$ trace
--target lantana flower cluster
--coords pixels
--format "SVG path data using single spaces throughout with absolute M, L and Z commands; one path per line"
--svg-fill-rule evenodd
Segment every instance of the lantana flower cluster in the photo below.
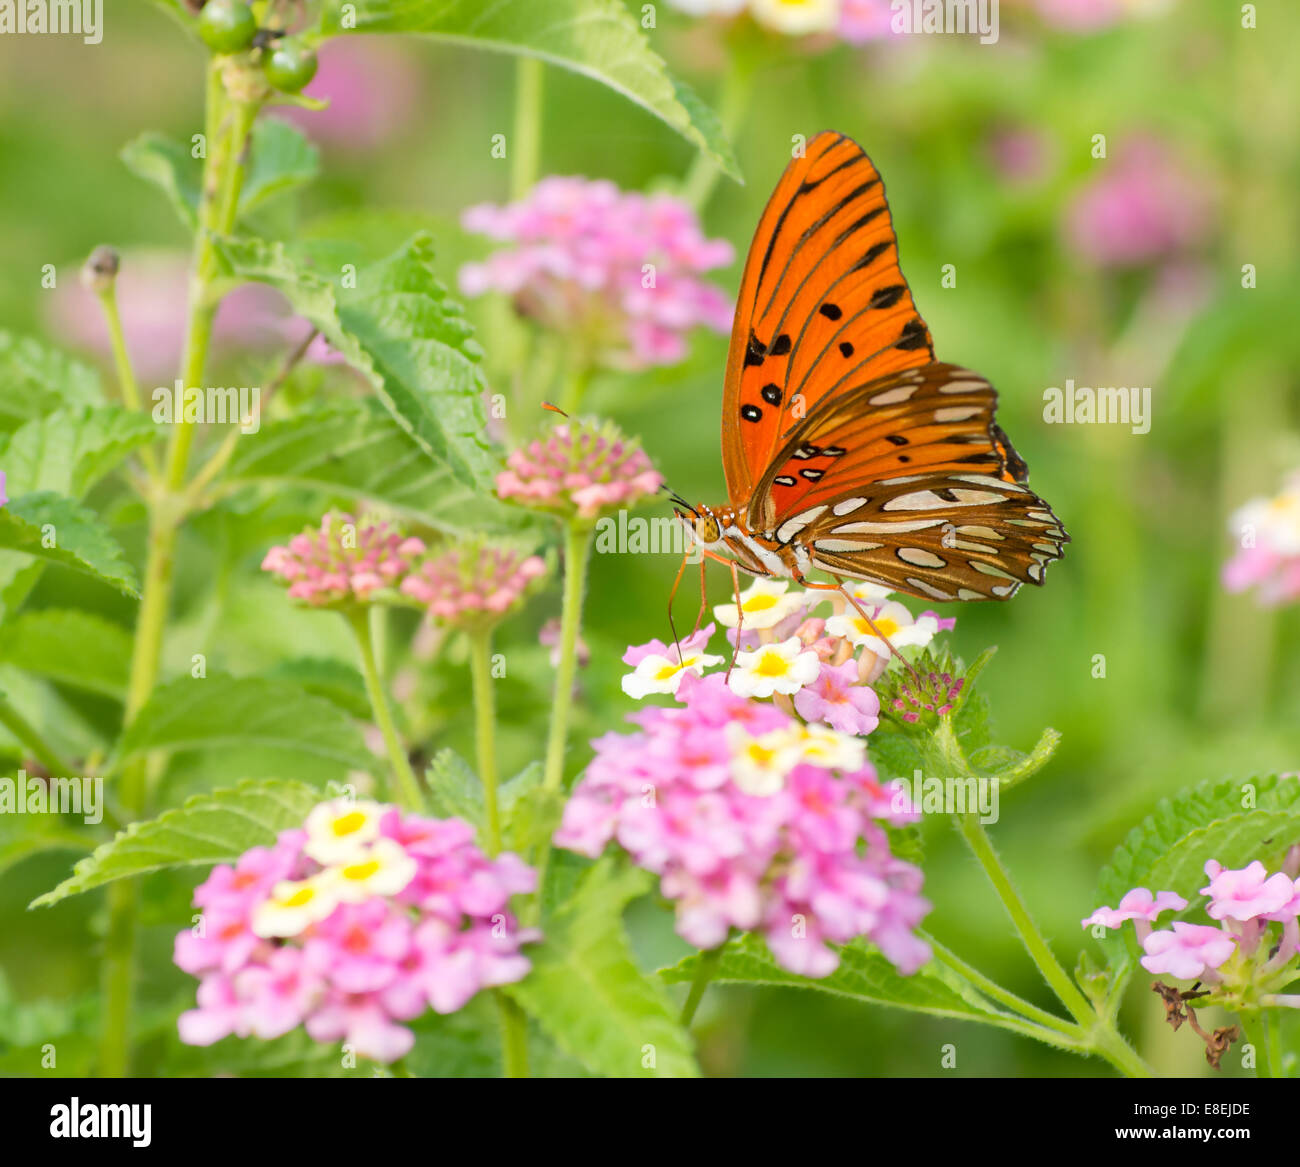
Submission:
M 289 583 L 288 595 L 311 606 L 333 606 L 349 601 L 363 601 L 379 589 L 396 587 L 426 546 L 420 539 L 403 535 L 381 520 L 358 520 L 348 513 L 330 512 L 322 518 L 319 529 L 294 536 L 287 545 L 270 548 L 261 567 Z
M 275 1039 L 302 1025 L 316 1042 L 348 1042 L 359 1054 L 388 1064 L 408 1053 L 415 1038 L 406 1023 L 428 1010 L 453 1013 L 483 988 L 519 981 L 531 968 L 520 947 L 539 935 L 519 928 L 509 909 L 510 897 L 534 890 L 537 873 L 511 853 L 490 860 L 473 842 L 473 827 L 461 820 L 427 818 L 375 803 L 339 799 L 316 806 L 301 827 L 281 832 L 274 846 L 251 848 L 231 866 L 219 865 L 195 891 L 194 904 L 202 909 L 201 924 L 176 936 L 174 963 L 200 980 L 196 1006 L 179 1017 L 179 1035 L 188 1044 L 207 1045 L 230 1035 Z
M 914 814 L 900 791 L 881 785 L 859 738 L 821 727 L 808 727 L 774 705 L 746 700 L 730 689 L 720 673 L 701 678 L 689 672 L 679 682 L 677 707 L 645 709 L 634 717 L 640 731 L 629 735 L 609 734 L 595 741 L 596 757 L 571 796 L 554 843 L 594 858 L 614 839 L 641 866 L 659 875 L 661 892 L 676 904 L 677 932 L 702 950 L 723 944 L 732 929 L 760 931 L 777 961 L 796 974 L 822 978 L 838 967 L 839 955 L 828 945 L 866 936 L 905 974 L 929 960 L 929 948 L 914 932 L 931 905 L 921 896 L 922 872 L 891 853 L 886 825 L 912 821 Z
M 723 289 L 701 278 L 701 273 L 730 264 L 734 250 L 726 240 L 705 238 L 694 211 L 685 202 L 663 193 L 649 196 L 620 190 L 612 182 L 553 176 L 542 179 L 523 200 L 502 206 L 485 204 L 469 208 L 462 217 L 464 228 L 507 244 L 480 263 L 464 264 L 458 276 L 463 293 L 474 296 L 493 290 L 511 296 L 518 310 L 548 328 L 568 336 L 601 363 L 617 367 L 638 368 L 676 362 L 686 354 L 686 333 L 697 324 L 723 334 L 731 328 L 732 303 Z
M 664 481 L 642 449 L 611 426 L 598 426 L 581 422 L 570 422 L 554 426 L 547 435 L 515 450 L 508 456 L 506 469 L 497 477 L 497 492 L 500 497 L 554 513 L 592 519 L 606 509 L 628 506 L 658 490 Z
M 532 583 L 546 573 L 545 560 L 514 548 L 476 543 L 428 548 L 421 539 L 402 534 L 384 522 L 372 519 L 355 520 L 350 514 L 332 512 L 324 516 L 319 527 L 294 537 L 287 545 L 270 548 L 261 567 L 289 583 L 288 595 L 314 607 L 344 607 L 374 599 L 381 590 L 426 605 L 433 620 L 453 624 L 502 616 L 522 601 Z
M 1239 545 L 1239 551 L 1223 568 L 1223 584 L 1229 591 L 1239 592 L 1255 586 L 1261 604 L 1273 606 L 1300 600 L 1300 470 L 1291 474 L 1277 496 L 1252 499 L 1232 515 L 1229 526 Z
M 1135 888 L 1126 894 L 1115 909 L 1105 905 L 1081 922 L 1086 927 L 1097 925 L 1114 930 L 1131 920 L 1144 953 L 1139 962 L 1149 973 L 1198 982 L 1211 991 L 1207 1002 L 1246 1005 L 1276 1004 L 1300 1007 L 1300 996 L 1277 995 L 1276 991 L 1300 975 L 1300 879 L 1300 847 L 1290 849 L 1282 871 L 1271 873 L 1258 859 L 1241 869 L 1227 869 L 1213 859 L 1205 864 L 1206 885 L 1200 889 L 1209 924 L 1175 920 L 1168 929 L 1153 928 L 1164 912 L 1183 912 L 1189 902 L 1175 891 Z
M 956 621 L 928 611 L 916 616 L 881 587 L 866 583 L 847 585 L 857 607 L 838 594 L 822 590 L 794 588 L 786 581 L 759 578 L 732 603 L 715 606 L 714 617 L 726 630 L 731 649 L 721 656 L 706 651 L 716 626 L 712 624 L 671 647 L 657 640 L 630 648 L 622 659 L 635 670 L 623 678 L 623 691 L 637 700 L 651 694 L 676 694 L 685 675 L 700 676 L 729 662 L 727 683 L 736 695 L 749 698 L 778 698 L 807 722 L 819 722 L 846 734 L 867 734 L 876 728 L 881 705 L 871 686 L 889 664 L 890 648 L 926 647 L 940 631 L 951 629 Z M 903 720 L 916 720 L 912 707 L 899 696 L 896 711 Z M 954 701 L 961 686 L 949 676 L 948 698 Z M 822 604 L 832 607 L 829 616 L 813 614 Z

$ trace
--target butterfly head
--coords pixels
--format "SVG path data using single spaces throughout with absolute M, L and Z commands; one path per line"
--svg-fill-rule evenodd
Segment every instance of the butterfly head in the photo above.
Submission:
M 671 496 L 676 516 L 691 532 L 697 542 L 706 547 L 715 544 L 721 539 L 723 522 L 718 513 L 704 503 L 696 507 L 692 506 L 678 495 Z

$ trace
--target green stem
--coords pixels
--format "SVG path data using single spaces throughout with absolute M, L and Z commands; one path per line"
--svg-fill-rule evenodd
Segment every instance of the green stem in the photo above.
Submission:
M 505 993 L 498 989 L 493 992 L 497 1002 L 502 1037 L 503 1059 L 503 1078 L 529 1078 L 526 1017 L 520 1007 Z
M 517 58 L 513 140 L 510 144 L 511 169 L 510 190 L 512 200 L 521 200 L 537 181 L 539 175 L 542 125 L 542 99 L 544 67 L 540 59 L 524 55 Z
M 137 380 L 127 347 L 116 295 L 116 280 L 113 280 L 105 290 L 98 295 L 107 325 L 122 401 L 128 410 L 137 411 L 142 410 L 142 400 Z M 140 455 L 151 480 L 156 480 L 159 467 L 152 447 L 145 447 Z
M 578 412 L 587 388 L 590 383 L 593 370 L 589 362 L 584 361 L 579 363 L 564 382 L 559 407 L 564 414 L 572 416 Z
M 32 755 L 45 769 L 51 776 L 66 777 L 74 777 L 74 772 L 40 734 L 4 697 L 0 695 L 0 723 L 10 730 L 17 739 L 30 750 Z
M 403 808 L 410 811 L 423 811 L 423 798 L 407 754 L 398 735 L 376 659 L 374 641 L 370 627 L 368 607 L 357 607 L 346 615 L 357 642 L 366 690 L 375 718 L 383 737 L 395 780 L 392 792 Z
M 486 839 L 488 855 L 495 856 L 501 851 L 501 835 L 498 802 L 498 779 L 495 744 L 495 697 L 491 672 L 491 627 L 475 628 L 469 632 L 470 663 L 475 720 L 477 769 L 483 786 L 486 812 Z
M 558 661 L 542 788 L 551 791 L 560 791 L 563 781 L 563 765 L 576 671 L 577 647 L 580 631 L 585 582 L 594 529 L 588 521 L 575 518 L 568 521 L 565 533 L 565 573 L 561 620 Z
M 1081 1035 L 1079 1026 L 1038 1007 L 999 985 L 960 958 L 932 937 L 925 936 L 937 960 L 951 969 L 973 985 L 987 996 L 1011 1009 L 1025 1019 L 1055 1030 L 1069 1037 L 1076 1039 Z
M 689 992 L 681 1013 L 681 1023 L 683 1027 L 690 1028 L 699 1005 L 720 963 L 725 947 L 725 942 L 716 947 L 701 953 L 696 968 Z
M 955 815 L 962 835 L 992 885 L 1031 958 L 1046 981 L 1079 1024 L 1091 1026 L 1096 1017 L 1096 1011 L 1072 981 L 1053 953 L 1033 921 L 1027 908 L 1011 881 L 1009 874 L 997 854 L 977 813 Z

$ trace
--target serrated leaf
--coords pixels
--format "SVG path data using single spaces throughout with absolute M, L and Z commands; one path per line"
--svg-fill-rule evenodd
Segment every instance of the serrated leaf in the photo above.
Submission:
M 523 793 L 512 806 L 508 814 L 502 813 L 508 824 L 505 832 L 508 849 L 523 854 L 549 840 L 560 823 L 566 800 L 562 792 L 536 788 Z
M 50 491 L 81 499 L 94 484 L 133 451 L 160 439 L 159 429 L 146 414 L 109 405 L 57 411 L 24 424 L 0 443 L 0 462 L 6 473 L 6 491 L 14 497 L 37 491 Z
M 1239 868 L 1256 859 L 1276 859 L 1290 845 L 1300 841 L 1300 777 L 1269 775 L 1244 781 L 1232 779 L 1202 784 L 1171 799 L 1162 799 L 1152 814 L 1128 834 L 1098 878 L 1098 904 L 1114 904 L 1133 887 L 1146 886 L 1153 891 L 1173 890 L 1194 902 L 1198 887 L 1204 883 L 1204 863 L 1213 858 L 1227 868 Z
M 322 791 L 301 783 L 273 780 L 241 783 L 238 787 L 195 796 L 180 807 L 166 812 L 155 819 L 134 823 L 75 865 L 72 876 L 32 902 L 31 907 L 49 906 L 60 900 L 122 878 L 139 876 L 167 868 L 228 863 L 253 846 L 272 846 L 279 831 L 301 825 L 309 811 L 322 800 Z
M 308 319 L 366 380 L 378 399 L 421 449 L 467 486 L 486 487 L 499 462 L 487 442 L 481 352 L 461 309 L 434 275 L 432 239 L 422 233 L 388 259 L 360 269 L 355 288 L 344 288 L 296 265 L 283 245 L 249 239 L 227 240 L 220 245 L 225 261 L 239 278 L 266 283 L 280 290 L 297 313 Z
M 261 677 L 236 678 L 227 674 L 215 674 L 202 678 L 185 677 L 158 688 L 122 736 L 114 762 L 115 769 L 129 759 L 147 753 L 252 746 L 323 758 L 357 769 L 371 770 L 376 762 L 355 725 L 337 705 L 285 681 Z
M 470 823 L 481 832 L 485 821 L 485 813 L 482 788 L 479 778 L 471 768 L 453 749 L 442 749 L 432 760 L 426 771 L 427 797 L 434 814 L 439 817 L 459 817 Z
M 408 433 L 375 402 L 351 402 L 313 408 L 310 413 L 266 424 L 256 433 L 242 436 L 222 480 L 228 490 L 250 483 L 279 487 L 296 485 L 383 503 L 404 516 L 451 534 L 509 534 L 525 531 L 532 520 L 521 508 L 505 506 L 492 495 L 471 491 L 444 465 L 430 459 Z
M 838 968 L 825 978 L 809 978 L 790 972 L 777 963 L 759 936 L 746 934 L 728 943 L 712 977 L 713 982 L 793 987 L 827 993 L 864 1003 L 885 1005 L 937 1016 L 988 1022 L 1002 1019 L 1002 1014 L 988 1006 L 938 966 L 931 964 L 911 976 L 902 976 L 880 952 L 857 940 L 838 949 L 841 958 Z M 689 983 L 694 977 L 700 956 L 696 954 L 659 972 L 666 983 Z
M 652 879 L 646 872 L 605 859 L 590 868 L 579 880 L 572 894 L 545 923 L 545 941 L 524 949 L 534 967 L 523 981 L 503 987 L 560 1047 L 595 1072 L 612 1077 L 698 1077 L 689 1035 L 677 1021 L 671 1002 L 658 982 L 641 971 L 634 962 L 621 920 L 625 905 L 648 889 Z M 654 1049 L 654 1067 L 644 1065 L 646 1047 Z
M 326 698 L 358 719 L 369 720 L 373 714 L 362 676 L 354 666 L 332 658 L 300 657 L 279 662 L 265 674 L 270 678 L 286 680 L 311 694 Z
M 415 33 L 492 50 L 534 56 L 594 79 L 642 106 L 695 145 L 709 154 L 727 174 L 740 181 L 739 167 L 717 119 L 684 84 L 673 77 L 621 0 L 495 0 L 490 5 L 477 0 L 444 0 L 436 5 L 418 0 L 359 0 L 351 5 L 355 18 L 355 33 Z M 328 36 L 343 32 L 339 0 L 334 0 L 323 15 L 322 26 Z
M 275 196 L 310 182 L 319 173 L 319 151 L 294 127 L 278 118 L 262 118 L 255 123 L 251 134 L 250 159 L 239 200 L 239 217 L 244 217 Z M 196 230 L 202 178 L 202 160 L 193 157 L 190 146 L 156 132 L 147 132 L 128 143 L 121 151 L 121 160 L 133 174 L 151 183 L 163 193 L 186 228 Z
M 0 549 L 18 552 L 65 566 L 94 577 L 131 597 L 139 596 L 136 577 L 122 550 L 96 514 L 69 498 L 50 492 L 36 492 L 10 501 L 0 512 Z M 47 529 L 52 534 L 53 546 L 47 546 Z
M 120 625 L 93 614 L 78 610 L 41 609 L 21 613 L 0 630 L 0 660 L 47 679 L 120 699 L 126 688 L 133 641 L 131 633 Z
M 0 383 L 5 389 L 0 395 L 0 429 L 7 431 L 64 407 L 96 406 L 104 404 L 99 375 L 93 369 L 31 339 L 0 329 Z

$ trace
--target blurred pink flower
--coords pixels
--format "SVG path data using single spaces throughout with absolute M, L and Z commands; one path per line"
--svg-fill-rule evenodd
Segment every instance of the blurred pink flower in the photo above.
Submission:
M 1125 17 L 1134 5 L 1123 0 L 1034 0 L 1034 6 L 1047 23 L 1061 30 L 1073 32 L 1092 32 L 1111 26 Z
M 231 866 L 219 865 L 195 892 L 195 904 L 203 908 L 202 927 L 176 936 L 174 958 L 177 966 L 200 979 L 196 1007 L 178 1018 L 179 1037 L 188 1044 L 207 1045 L 232 1034 L 271 1040 L 301 1025 L 316 1042 L 349 1041 L 361 1055 L 389 1063 L 410 1051 L 415 1035 L 403 1024 L 429 1009 L 449 1014 L 482 989 L 516 981 L 530 970 L 520 946 L 540 938 L 535 931 L 520 929 L 508 909 L 512 895 L 534 891 L 537 874 L 512 853 L 489 859 L 473 842 L 473 829 L 460 819 L 429 819 L 375 803 L 338 800 L 316 806 L 303 827 L 282 832 L 273 848 L 253 848 Z
M 574 513 L 583 518 L 594 518 L 605 509 L 626 506 L 658 490 L 664 481 L 642 449 L 622 437 L 611 425 L 598 428 L 585 422 L 569 422 L 554 427 L 548 436 L 512 452 L 507 459 L 507 469 L 497 476 L 497 494 L 503 499 L 513 499 L 525 505 L 561 513 Z
M 304 96 L 330 101 L 329 108 L 317 111 L 296 107 L 277 108 L 276 115 L 294 123 L 316 141 L 354 151 L 372 150 L 400 131 L 423 103 L 420 65 L 402 43 L 358 36 L 331 38 L 318 48 L 319 71 L 305 90 Z
M 992 164 L 1002 178 L 1009 184 L 1020 184 L 1032 182 L 1042 177 L 1046 172 L 1049 154 L 1048 140 L 1044 134 L 1032 127 L 1005 127 L 991 134 L 986 144 L 986 151 Z
M 459 272 L 460 289 L 471 297 L 493 290 L 511 296 L 520 312 L 567 336 L 603 363 L 634 368 L 677 362 L 686 354 L 685 334 L 697 324 L 723 334 L 731 329 L 732 303 L 720 287 L 699 279 L 699 273 L 730 263 L 734 253 L 728 241 L 706 239 L 691 208 L 672 196 L 621 192 L 612 182 L 550 176 L 539 182 L 524 200 L 503 206 L 485 204 L 469 208 L 461 218 L 465 229 L 511 245 L 493 252 L 484 262 L 464 265 Z
M 1229 527 L 1239 545 L 1238 553 L 1222 568 L 1222 583 L 1229 592 L 1238 592 L 1258 586 L 1258 601 L 1266 607 L 1300 600 L 1300 470 L 1292 473 L 1277 496 L 1252 499 L 1235 512 L 1229 522 Z
M 139 252 L 124 254 L 116 281 L 116 294 L 128 350 L 146 396 L 153 385 L 172 379 L 178 372 L 187 324 L 188 256 L 169 252 Z M 250 283 L 233 290 L 221 303 L 214 323 L 214 346 L 232 348 L 273 349 L 305 338 L 308 325 L 293 314 L 282 295 L 264 284 Z M 50 330 L 73 345 L 108 359 L 112 352 L 103 311 L 96 295 L 76 281 L 63 281 L 48 302 L 47 317 Z
M 1096 175 L 1077 191 L 1066 213 L 1065 230 L 1068 244 L 1083 260 L 1095 266 L 1120 268 L 1139 266 L 1192 249 L 1203 238 L 1211 222 L 1211 199 L 1202 177 L 1183 164 L 1165 143 L 1146 136 L 1133 138 L 1122 144 L 1111 160 L 1098 160 Z
M 481 619 L 485 616 L 499 617 L 520 602 L 532 582 L 546 573 L 545 562 L 540 558 L 510 548 L 484 547 L 437 549 L 415 564 L 401 584 L 401 592 L 427 605 L 433 619 L 449 622 Z

